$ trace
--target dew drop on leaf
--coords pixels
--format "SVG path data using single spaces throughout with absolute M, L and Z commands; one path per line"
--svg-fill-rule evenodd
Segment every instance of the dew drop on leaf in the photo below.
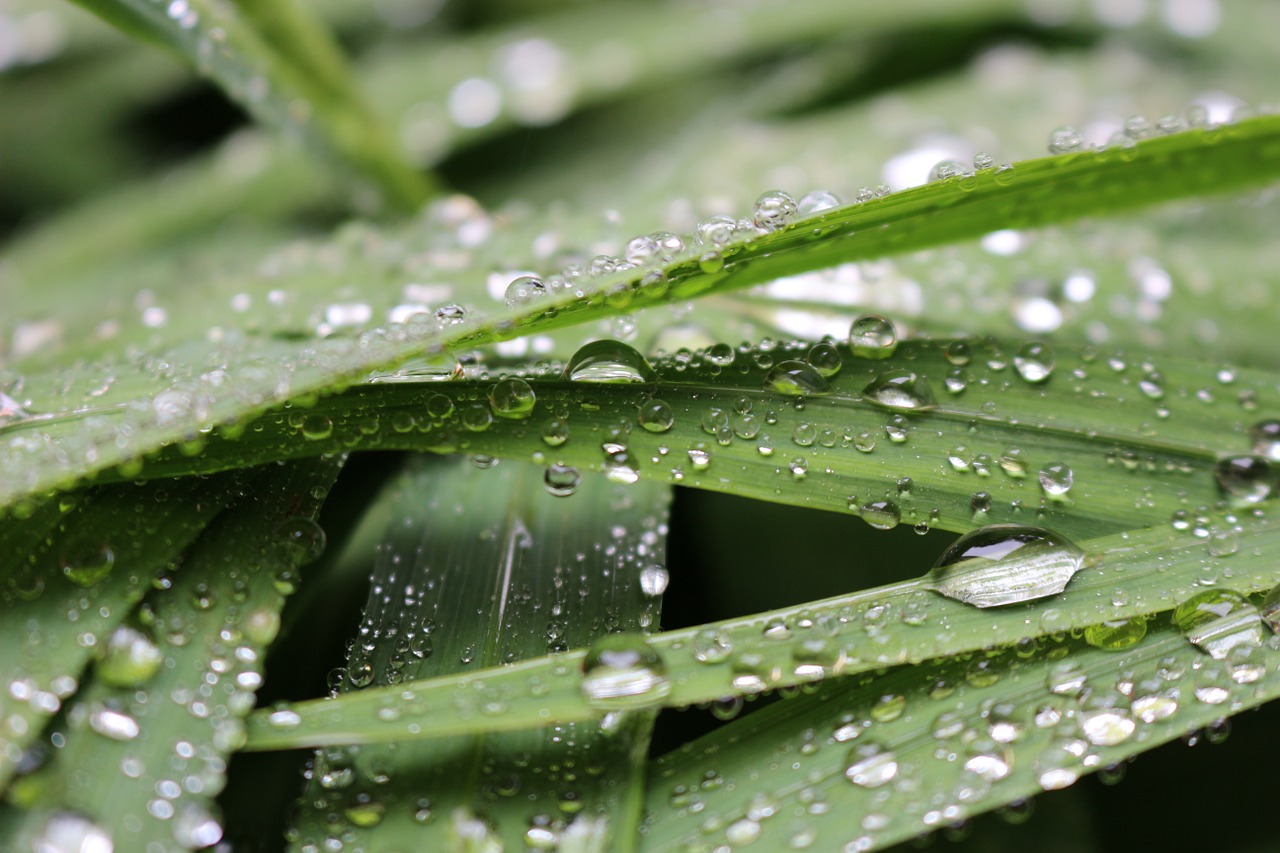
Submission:
M 544 484 L 547 492 L 556 497 L 566 497 L 575 493 L 581 482 L 581 474 L 577 468 L 568 465 L 552 464 L 546 470 L 544 477 Z
M 523 379 L 513 377 L 499 380 L 489 389 L 488 396 L 494 414 L 505 419 L 526 419 L 531 415 L 536 403 L 536 396 L 530 385 Z
M 1225 659 L 1238 647 L 1255 648 L 1262 644 L 1262 617 L 1257 607 L 1243 596 L 1231 590 L 1215 588 L 1200 592 L 1178 605 L 1173 614 L 1174 623 L 1187 637 L 1190 642 L 1217 660 Z
M 1039 471 L 1039 483 L 1045 494 L 1052 498 L 1062 498 L 1068 494 L 1074 483 L 1074 474 L 1071 468 L 1064 464 L 1055 462 L 1046 465 Z
M 1254 504 L 1267 498 L 1273 493 L 1274 483 L 1270 464 L 1265 457 L 1250 455 L 1241 455 L 1221 459 L 1215 465 L 1213 470 L 1214 476 L 1220 488 L 1233 499 L 1243 504 Z
M 823 375 L 813 366 L 807 362 L 796 360 L 787 360 L 779 363 L 770 370 L 764 381 L 764 390 L 792 396 L 822 395 L 830 392 L 830 387 Z
M 1060 593 L 1083 564 L 1085 552 L 1061 535 L 1043 528 L 1010 524 L 997 524 L 980 528 L 963 535 L 944 551 L 931 571 L 925 577 L 923 584 L 945 596 L 979 607 L 989 607 L 1031 601 Z
M 798 201 L 797 208 L 800 215 L 806 216 L 840 206 L 841 202 L 837 196 L 830 192 L 823 190 L 816 190 L 806 194 Z
M 883 372 L 862 389 L 864 399 L 887 409 L 898 411 L 924 411 L 936 407 L 936 399 L 932 389 L 926 380 L 913 372 L 903 369 Z
M 164 661 L 164 655 L 146 629 L 122 623 L 112 631 L 102 649 L 96 667 L 97 676 L 104 683 L 114 687 L 138 687 L 150 680 L 159 670 Z
M 1254 453 L 1273 461 L 1280 460 L 1280 420 L 1269 419 L 1257 423 L 1252 426 L 1250 432 Z
M 105 543 L 95 548 L 90 548 L 69 557 L 63 558 L 62 571 L 71 582 L 83 587 L 94 586 L 107 578 L 115 564 L 115 554 L 112 548 Z
M 1048 345 L 1041 343 L 1030 343 L 1023 346 L 1015 356 L 1014 363 L 1015 369 L 1021 378 L 1030 383 L 1036 384 L 1045 382 L 1051 375 L 1056 363 L 1053 351 Z
M 867 524 L 875 529 L 884 530 L 892 529 L 900 523 L 901 517 L 899 507 L 893 501 L 885 500 L 877 500 L 862 504 L 859 510 L 860 515 Z
M 535 276 L 526 275 L 515 278 L 507 285 L 504 295 L 504 301 L 508 308 L 515 308 L 526 305 L 544 296 L 547 292 L 546 286 L 541 279 Z
M 865 788 L 878 788 L 892 781 L 898 775 L 899 767 L 895 754 L 874 742 L 867 741 L 858 743 L 850 749 L 845 770 L 845 777 L 855 785 Z
M 833 344 L 824 341 L 816 344 L 810 349 L 805 360 L 820 374 L 825 378 L 829 378 L 838 374 L 842 366 L 842 359 L 838 350 Z
M 637 422 L 647 431 L 653 433 L 663 433 L 669 431 L 675 423 L 675 413 L 671 405 L 662 399 L 652 399 L 642 402 L 639 407 Z
M 1128 619 L 1112 620 L 1088 626 L 1084 632 L 1084 640 L 1093 647 L 1111 651 L 1129 648 L 1143 639 L 1147 632 L 1147 620 L 1142 617 L 1133 617 Z
M 649 707 L 660 703 L 671 691 L 672 686 L 667 677 L 666 667 L 660 655 L 641 636 L 625 634 L 611 634 L 597 640 L 589 649 L 583 661 L 580 689 L 589 706 L 604 710 L 625 710 Z
M 581 347 L 570 359 L 565 368 L 564 374 L 567 379 L 578 382 L 613 383 L 623 384 L 652 382 L 656 377 L 651 365 L 636 349 L 622 342 L 606 339 L 592 342 Z
M 766 192 L 759 197 L 754 205 L 753 218 L 754 225 L 763 231 L 776 231 L 790 224 L 796 218 L 798 211 L 798 206 L 796 201 L 792 196 L 785 192 L 775 190 Z
M 848 342 L 854 355 L 859 357 L 873 359 L 885 359 L 892 355 L 898 344 L 897 332 L 892 323 L 885 317 L 873 314 L 859 316 L 851 325 Z

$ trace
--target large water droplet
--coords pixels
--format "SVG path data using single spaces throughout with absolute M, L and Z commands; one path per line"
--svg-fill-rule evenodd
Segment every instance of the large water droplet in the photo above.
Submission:
M 892 355 L 898 344 L 897 332 L 892 323 L 881 315 L 868 314 L 858 317 L 852 324 L 849 335 L 849 344 L 855 356 L 872 359 L 884 359 Z
M 1147 632 L 1147 620 L 1142 617 L 1133 617 L 1128 619 L 1112 620 L 1089 626 L 1085 629 L 1084 638 L 1089 645 L 1106 650 L 1120 650 L 1130 647 L 1144 638 Z
M 1186 634 L 1189 641 L 1216 659 L 1226 659 L 1236 647 L 1259 647 L 1262 642 L 1262 618 L 1257 607 L 1240 594 L 1224 589 L 1209 589 L 1196 594 L 1174 609 L 1173 619 L 1177 627 Z
M 1254 424 L 1250 431 L 1254 452 L 1272 461 L 1280 461 L 1280 420 L 1270 419 Z
M 589 706 L 605 710 L 623 710 L 649 707 L 660 703 L 671 691 L 672 686 L 666 675 L 666 667 L 661 657 L 642 637 L 623 634 L 612 634 L 597 640 L 588 651 L 582 665 L 583 676 L 580 687 Z
M 980 607 L 987 607 L 1031 601 L 1060 593 L 1083 564 L 1085 552 L 1063 536 L 1047 529 L 1021 525 L 999 524 L 976 529 L 959 538 L 944 552 L 924 580 L 925 585 L 947 597 Z
M 650 364 L 638 351 L 624 343 L 608 339 L 591 342 L 581 347 L 567 363 L 564 374 L 571 381 L 605 383 L 642 383 L 654 381 L 656 376 Z
M 820 372 L 807 362 L 796 360 L 788 360 L 779 363 L 770 370 L 764 381 L 765 390 L 793 396 L 818 395 L 830 393 L 830 386 Z
M 675 412 L 671 405 L 662 399 L 651 399 L 640 404 L 638 414 L 638 422 L 646 431 L 654 433 L 663 433 L 671 429 L 675 422 Z
M 72 812 L 57 812 L 50 816 L 30 842 L 33 850 L 39 853 L 113 853 L 114 847 L 111 837 L 106 830 L 86 818 Z
M 925 379 L 908 370 L 892 370 L 879 375 L 863 389 L 862 394 L 866 400 L 888 409 L 899 411 L 923 411 L 936 407 L 936 401 L 932 389 Z
M 1241 455 L 1218 460 L 1213 469 L 1215 478 L 1222 490 L 1232 498 L 1244 504 L 1258 503 L 1271 495 L 1274 485 L 1271 466 L 1267 459 L 1261 456 Z
M 531 415 L 536 403 L 536 395 L 528 383 L 522 379 L 513 377 L 500 380 L 489 388 L 488 396 L 494 415 L 509 419 L 526 419 Z
M 530 303 L 546 295 L 547 291 L 546 287 L 542 280 L 535 276 L 521 276 L 511 281 L 505 289 L 504 300 L 508 308 L 516 308 Z

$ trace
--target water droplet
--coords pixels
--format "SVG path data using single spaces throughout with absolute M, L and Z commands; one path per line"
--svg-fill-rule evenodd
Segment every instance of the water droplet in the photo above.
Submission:
M 526 419 L 531 415 L 536 403 L 536 396 L 530 385 L 523 379 L 513 377 L 499 380 L 489 388 L 488 396 L 494 415 L 509 419 Z
M 728 635 L 721 631 L 713 629 L 703 629 L 696 634 L 691 642 L 691 650 L 693 658 L 700 663 L 715 664 L 726 660 L 733 651 L 733 645 Z
M 654 433 L 663 433 L 671 429 L 675 421 L 675 414 L 671 405 L 662 399 L 651 399 L 640 404 L 637 421 L 646 431 Z
M 798 201 L 798 214 L 805 216 L 840 206 L 841 202 L 837 196 L 830 192 L 822 190 L 816 190 L 806 194 Z
M 867 524 L 876 529 L 883 530 L 892 529 L 900 523 L 901 517 L 899 507 L 893 501 L 885 500 L 878 500 L 865 503 L 858 509 L 862 518 Z
M 1270 419 L 1254 424 L 1250 431 L 1254 452 L 1272 461 L 1280 461 L 1280 420 Z
M 163 664 L 165 656 L 146 629 L 122 623 L 114 629 L 103 646 L 96 667 L 98 678 L 112 687 L 137 687 L 143 685 L 155 675 Z
M 1262 644 L 1262 619 L 1258 608 L 1241 595 L 1229 590 L 1216 588 L 1202 591 L 1178 605 L 1173 614 L 1174 623 L 1187 637 L 1189 641 L 1217 660 L 1226 659 L 1237 647 L 1254 648 Z
M 118 709 L 99 704 L 90 711 L 88 720 L 89 726 L 95 733 L 112 740 L 121 741 L 130 741 L 134 739 L 140 734 L 141 730 L 137 720 L 128 714 Z
M 91 548 L 63 560 L 62 571 L 71 582 L 84 587 L 91 587 L 105 580 L 110 574 L 115 562 L 114 550 L 106 543 L 95 548 Z
M 1039 482 L 1044 492 L 1052 498 L 1060 498 L 1068 494 L 1074 483 L 1074 475 L 1071 468 L 1064 464 L 1055 462 L 1046 465 L 1039 471 Z
M 110 834 L 105 830 L 86 818 L 71 812 L 58 812 L 49 816 L 36 834 L 30 841 L 31 849 L 40 853 L 113 853 L 114 847 Z
M 828 394 L 831 388 L 821 373 L 808 363 L 797 360 L 787 360 L 779 363 L 770 370 L 764 381 L 764 389 L 778 393 L 794 396 Z
M 897 332 L 892 323 L 880 315 L 868 314 L 859 317 L 852 323 L 849 335 L 849 344 L 854 355 L 859 357 L 871 359 L 884 359 L 892 355 L 898 344 Z
M 878 788 L 892 781 L 897 775 L 899 768 L 895 754 L 874 742 L 867 741 L 858 743 L 850 749 L 845 774 L 846 778 L 854 784 L 864 788 Z
M 578 469 L 572 466 L 557 464 L 552 464 L 547 469 L 544 475 L 544 483 L 547 493 L 557 497 L 566 497 L 575 493 L 581 482 L 581 474 Z
M 299 516 L 292 516 L 283 520 L 276 526 L 274 534 L 278 542 L 282 543 L 293 566 L 302 566 L 312 563 L 323 554 L 327 543 L 327 538 L 323 529 L 312 519 Z
M 565 378 L 579 382 L 616 383 L 644 383 L 653 381 L 656 376 L 650 364 L 637 350 L 622 342 L 605 339 L 589 343 L 580 348 L 569 361 L 565 369 Z
M 1083 145 L 1083 137 L 1075 128 L 1068 126 L 1061 126 L 1052 131 L 1049 138 L 1048 149 L 1051 154 L 1062 154 L 1079 150 Z
M 738 225 L 737 221 L 732 217 L 717 214 L 698 224 L 696 230 L 699 242 L 705 247 L 717 249 L 728 245 L 734 238 Z
M 820 374 L 824 377 L 829 378 L 838 374 L 842 366 L 842 359 L 838 350 L 834 345 L 828 342 L 820 342 L 810 349 L 806 358 L 807 362 Z
M 652 564 L 642 569 L 640 576 L 640 585 L 642 593 L 649 597 L 657 597 L 663 595 L 669 583 L 669 574 L 667 569 L 660 565 Z
M 1219 460 L 1215 465 L 1213 471 L 1220 488 L 1232 498 L 1243 504 L 1257 503 L 1269 497 L 1272 493 L 1274 485 L 1270 463 L 1263 456 L 1241 455 Z
M 1089 742 L 1096 746 L 1116 746 L 1127 740 L 1136 731 L 1136 723 L 1128 714 L 1119 709 L 1109 708 L 1085 712 L 1080 717 L 1080 725 L 1081 731 Z
M 613 634 L 599 639 L 591 647 L 583 660 L 581 690 L 590 707 L 605 710 L 624 710 L 648 707 L 658 704 L 671 692 L 672 685 L 666 676 L 666 667 L 658 653 L 641 637 L 635 635 Z
M 764 231 L 776 231 L 790 224 L 797 217 L 798 207 L 796 200 L 790 195 L 781 191 L 774 190 L 762 194 L 757 200 L 754 207 L 753 221 L 756 227 Z
M 958 177 L 964 174 L 965 168 L 963 164 L 954 160 L 944 160 L 937 163 L 931 168 L 927 178 L 928 182 L 934 182 L 943 181 Z
M 1045 382 L 1050 376 L 1056 364 L 1054 352 L 1048 345 L 1041 343 L 1029 343 L 1022 347 L 1015 356 L 1014 361 L 1015 369 L 1024 380 L 1030 383 L 1036 384 Z
M 735 359 L 735 352 L 733 347 L 726 343 L 718 343 L 709 347 L 706 351 L 705 356 L 708 362 L 718 367 L 723 368 L 731 366 Z
M 959 537 L 942 555 L 923 581 L 927 586 L 945 596 L 979 607 L 987 607 L 1031 601 L 1060 593 L 1083 564 L 1084 552 L 1063 536 L 1047 529 L 1020 525 L 998 524 L 977 529 Z
M 868 401 L 888 409 L 900 411 L 923 411 L 936 407 L 936 401 L 932 389 L 924 378 L 908 370 L 901 369 L 888 371 L 879 375 L 862 390 L 863 397 Z
M 547 289 L 543 281 L 536 276 L 526 275 L 515 278 L 507 285 L 504 295 L 505 304 L 510 308 L 517 308 L 528 304 L 546 295 Z
M 1142 617 L 1133 617 L 1128 619 L 1112 620 L 1089 626 L 1085 629 L 1084 638 L 1089 645 L 1106 650 L 1121 650 L 1134 645 L 1144 638 L 1147 632 L 1147 620 Z

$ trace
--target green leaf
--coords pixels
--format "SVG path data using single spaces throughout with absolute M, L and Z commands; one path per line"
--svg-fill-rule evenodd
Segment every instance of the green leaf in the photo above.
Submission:
M 467 243 L 493 227 L 484 216 L 457 200 L 436 209 L 438 220 L 459 230 L 431 241 L 438 250 L 422 260 L 423 245 L 410 246 L 355 228 L 328 253 L 285 253 L 274 260 L 316 292 L 315 276 L 331 281 L 329 293 L 319 298 L 291 293 L 276 269 L 249 288 L 244 281 L 222 282 L 213 290 L 232 291 L 210 341 L 198 343 L 181 334 L 182 327 L 208 327 L 218 316 L 190 310 L 191 286 L 173 310 L 186 312 L 147 349 L 154 357 L 85 365 L 57 387 L 28 375 L 33 395 L 28 408 L 46 416 L 20 420 L 3 428 L 11 437 L 0 460 L 0 500 L 10 502 L 128 462 L 127 476 L 135 476 L 144 455 L 183 439 L 196 442 L 216 424 L 234 424 L 289 399 L 302 400 L 356 380 L 375 367 L 397 363 L 417 353 L 465 347 L 757 283 L 842 262 L 935 245 L 1005 227 L 1021 227 L 1122 210 L 1167 199 L 1264 183 L 1280 172 L 1280 119 L 1268 116 L 1225 126 L 1148 139 L 1127 150 L 1044 158 L 924 186 L 820 214 L 772 233 L 758 234 L 708 252 L 707 246 L 685 252 L 658 271 L 609 273 L 574 284 L 584 295 L 557 296 L 535 310 L 497 312 L 489 318 L 460 320 L 450 308 L 431 320 L 421 313 L 400 324 L 317 340 L 312 336 L 364 325 L 397 304 L 403 280 L 388 274 L 407 262 L 430 268 L 450 257 L 438 253 L 451 243 L 469 255 Z M 327 301 L 351 291 L 350 276 L 361 267 L 396 282 L 395 291 L 361 292 L 359 303 Z M 284 308 L 266 329 L 245 329 L 234 306 L 257 297 Z M 147 340 L 148 328 L 167 323 L 168 311 L 158 304 L 135 315 L 128 334 Z M 88 340 L 84 349 L 100 358 L 104 343 L 121 333 L 117 327 L 101 338 Z M 335 251 L 340 259 L 339 287 L 332 270 Z M 53 455 L 47 449 L 59 441 L 67 450 Z M 229 379 L 233 395 L 217 390 Z M 303 342 L 285 337 L 291 327 Z
M 537 468 L 506 462 L 481 474 L 464 461 L 417 458 L 370 509 L 364 523 L 384 531 L 373 560 L 371 595 L 338 690 L 352 697 L 371 684 L 394 687 L 409 679 L 468 672 L 591 641 L 611 631 L 645 631 L 657 622 L 659 598 L 641 594 L 641 571 L 664 563 L 667 488 L 655 485 L 630 490 L 588 476 L 579 500 L 563 502 L 545 493 Z M 534 731 L 472 736 L 452 740 L 318 751 L 292 836 L 296 845 L 320 844 L 336 834 L 369 849 L 462 849 L 471 833 L 508 848 L 577 839 L 589 849 L 631 849 L 639 816 L 640 790 L 653 713 L 626 713 L 605 731 L 594 722 L 558 725 Z M 485 716 L 503 713 L 495 704 L 482 709 Z M 405 709 L 388 704 L 383 713 L 400 715 Z
M 102 627 L 91 609 L 81 634 L 106 646 L 106 661 L 95 668 L 96 676 L 77 691 L 75 676 L 62 694 L 67 707 L 48 736 L 56 748 L 42 766 L 19 780 L 9 792 L 10 804 L 0 822 L 10 847 L 66 843 L 62 833 L 104 834 L 120 849 L 181 849 L 206 847 L 222 835 L 211 799 L 223 786 L 227 756 L 243 743 L 243 721 L 262 679 L 260 657 L 277 633 L 284 596 L 297 581 L 297 568 L 324 548 L 323 532 L 312 519 L 340 467 L 334 460 L 294 464 L 233 485 L 239 499 L 207 529 L 151 594 L 118 648 L 106 634 L 129 613 L 130 599 L 115 600 L 109 587 L 98 591 L 95 603 L 116 620 Z M 179 512 L 204 507 L 194 494 L 161 503 Z M 36 617 L 57 625 L 65 610 Z M 139 595 L 150 577 L 130 577 Z M 81 641 L 85 657 L 95 643 Z M 158 544 L 166 540 L 157 536 L 142 541 Z
M 1277 651 L 1267 642 L 1227 661 L 1213 661 L 1170 625 L 1158 624 L 1139 645 L 1121 652 L 1092 648 L 1077 641 L 1049 641 L 930 666 L 903 668 L 864 683 L 840 681 L 757 712 L 654 762 L 648 809 L 662 818 L 644 826 L 642 851 L 686 850 L 690 844 L 731 844 L 750 837 L 762 849 L 787 849 L 804 839 L 816 849 L 881 849 L 902 840 L 959 823 L 985 811 L 1070 785 L 1080 776 L 1118 767 L 1131 757 L 1280 696 Z
M 9 780 L 44 727 L 76 691 L 90 662 L 109 648 L 111 635 L 161 575 L 243 485 L 244 476 L 226 473 L 207 480 L 197 478 L 95 488 L 42 504 L 34 518 L 10 517 L 0 523 L 4 555 L 0 645 L 8 651 L 0 662 L 0 681 L 9 686 L 0 706 L 0 785 Z
M 981 609 L 940 596 L 919 581 L 895 584 L 747 617 L 656 635 L 649 643 L 665 660 L 673 688 L 660 702 L 677 707 L 805 684 L 830 677 L 873 672 L 882 667 L 976 653 L 1118 620 L 1141 618 L 1172 609 L 1207 583 L 1219 582 L 1244 595 L 1269 590 L 1280 583 L 1280 573 L 1265 555 L 1280 532 L 1274 521 L 1198 521 L 1195 533 L 1161 528 L 1084 541 L 1085 564 L 1062 594 L 1027 604 Z M 582 693 L 580 669 L 585 652 L 577 651 L 481 673 L 438 678 L 399 688 L 295 705 L 282 717 L 258 713 L 249 722 L 249 749 L 277 749 L 308 745 L 375 742 L 451 736 L 476 731 L 528 728 L 549 719 L 567 722 L 599 716 Z M 380 707 L 409 698 L 414 714 L 391 722 L 378 717 Z M 479 706 L 493 696 L 504 696 L 505 714 L 481 720 Z M 1229 575 L 1216 564 L 1223 554 L 1233 557 Z M 1259 550 L 1235 554 L 1241 541 L 1250 542 Z M 1010 572 L 1030 568 L 1014 560 Z

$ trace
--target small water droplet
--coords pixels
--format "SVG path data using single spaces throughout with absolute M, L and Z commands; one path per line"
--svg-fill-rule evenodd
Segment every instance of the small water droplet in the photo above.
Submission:
M 791 396 L 823 395 L 830 392 L 830 387 L 823 375 L 809 363 L 797 360 L 787 360 L 779 363 L 770 370 L 764 381 L 764 389 Z
M 669 431 L 675 423 L 675 413 L 671 405 L 662 399 L 650 399 L 640 404 L 637 418 L 638 422 L 646 431 L 654 433 L 663 433 Z
M 924 378 L 908 370 L 901 369 L 888 371 L 879 375 L 862 390 L 863 399 L 888 409 L 899 411 L 924 411 L 936 407 L 936 400 L 932 389 Z
M 1055 356 L 1052 349 L 1048 345 L 1041 343 L 1029 343 L 1022 347 L 1015 356 L 1014 361 L 1015 370 L 1025 381 L 1035 384 L 1042 383 L 1048 380 L 1056 364 Z
M 1039 471 L 1039 482 L 1044 492 L 1052 498 L 1061 498 L 1067 495 L 1074 483 L 1074 474 L 1071 468 L 1064 464 L 1055 462 L 1046 465 Z
M 1214 466 L 1213 473 L 1221 489 L 1232 498 L 1243 504 L 1254 504 L 1267 498 L 1273 493 L 1274 483 L 1271 466 L 1267 459 L 1261 456 L 1241 455 L 1219 460 Z
M 1133 617 L 1128 619 L 1112 620 L 1089 626 L 1085 629 L 1084 638 L 1089 645 L 1106 650 L 1120 650 L 1131 647 L 1144 638 L 1147 632 L 1147 620 L 1142 617 Z
M 569 361 L 565 368 L 565 377 L 572 381 L 606 383 L 644 383 L 653 381 L 656 377 L 651 365 L 637 350 L 622 342 L 605 339 L 589 343 L 581 347 Z
M 64 559 L 62 563 L 62 571 L 71 582 L 84 587 L 92 587 L 106 579 L 110 574 L 115 562 L 115 554 L 112 548 L 105 543 L 95 548 L 90 548 Z
M 518 277 L 511 281 L 505 289 L 504 300 L 508 308 L 515 308 L 527 305 L 546 295 L 547 289 L 542 280 L 535 276 L 526 275 Z
M 753 220 L 756 227 L 767 232 L 778 230 L 790 224 L 797 217 L 798 207 L 796 200 L 790 195 L 781 191 L 774 190 L 766 192 L 759 197 L 754 205 Z
M 1083 145 L 1083 138 L 1077 130 L 1070 126 L 1060 126 L 1052 131 L 1049 138 L 1048 149 L 1051 154 L 1062 154 L 1079 150 Z
M 977 529 L 959 537 L 942 555 L 924 580 L 925 585 L 945 596 L 979 607 L 987 607 L 1031 601 L 1060 593 L 1083 564 L 1084 552 L 1063 536 L 1047 529 L 1022 525 L 998 524 Z
M 1190 642 L 1218 660 L 1227 658 L 1238 647 L 1255 648 L 1262 644 L 1262 618 L 1258 608 L 1241 595 L 1230 590 L 1215 588 L 1200 592 L 1178 605 L 1173 614 L 1174 623 L 1187 637 Z
M 824 341 L 816 344 L 809 350 L 806 360 L 816 371 L 824 377 L 829 378 L 838 374 L 842 366 L 842 359 L 838 350 L 833 344 Z
M 640 586 L 643 594 L 649 597 L 657 597 L 663 595 L 669 583 L 669 574 L 667 569 L 660 565 L 652 564 L 643 568 L 640 575 Z
M 859 510 L 860 515 L 867 524 L 876 529 L 887 530 L 894 528 L 900 523 L 901 517 L 899 507 L 893 501 L 885 500 L 876 500 L 862 504 Z
M 605 710 L 625 710 L 649 707 L 660 703 L 671 692 L 672 686 L 666 675 L 666 667 L 660 656 L 641 636 L 614 633 L 601 638 L 592 645 L 583 660 L 581 690 L 590 707 Z
M 488 397 L 494 414 L 505 419 L 527 419 L 533 411 L 536 404 L 536 396 L 531 386 L 523 379 L 512 377 L 499 380 L 489 388 Z
M 898 344 L 898 337 L 895 327 L 887 318 L 873 313 L 858 317 L 851 326 L 848 341 L 854 356 L 871 359 L 885 359 L 892 355 Z
M 572 466 L 557 464 L 551 464 L 546 470 L 544 477 L 544 485 L 548 493 L 556 497 L 566 497 L 575 493 L 581 482 L 581 474 L 578 469 Z
M 146 683 L 158 672 L 164 661 L 165 655 L 158 647 L 147 629 L 122 623 L 114 629 L 101 649 L 96 668 L 98 679 L 113 687 L 137 687 Z
M 878 788 L 890 782 L 897 776 L 899 768 L 895 754 L 875 742 L 861 741 L 851 748 L 848 755 L 845 776 L 852 783 L 864 788 Z
M 823 190 L 815 190 L 804 195 L 798 202 L 798 214 L 806 216 L 840 206 L 841 202 L 837 196 L 830 192 Z

